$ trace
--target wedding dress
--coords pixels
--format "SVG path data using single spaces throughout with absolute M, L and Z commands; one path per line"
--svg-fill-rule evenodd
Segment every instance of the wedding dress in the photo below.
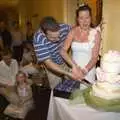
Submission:
M 91 59 L 92 55 L 92 48 L 94 47 L 95 43 L 95 36 L 97 32 L 97 30 L 95 29 L 91 29 L 89 33 L 88 40 L 88 42 L 79 42 L 80 40 L 79 41 L 75 40 L 74 39 L 71 46 L 72 52 L 72 58 L 77 64 L 79 66 L 82 68 L 83 68 L 88 64 Z M 95 65 L 87 74 L 85 77 L 85 79 L 92 83 L 94 83 L 95 79 Z

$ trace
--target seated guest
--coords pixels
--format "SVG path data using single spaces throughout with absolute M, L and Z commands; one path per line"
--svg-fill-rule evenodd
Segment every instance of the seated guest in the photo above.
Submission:
M 31 80 L 27 78 L 27 76 L 24 72 L 20 71 L 16 74 L 16 86 L 18 95 L 21 101 L 21 103 L 20 104 L 32 98 L 32 91 L 30 86 L 32 85 L 32 81 Z
M 0 85 L 6 87 L 10 86 L 14 86 L 15 84 L 15 80 L 16 74 L 18 71 L 19 67 L 17 61 L 14 59 L 12 59 L 12 54 L 10 50 L 9 49 L 5 49 L 5 50 L 1 52 L 2 60 L 0 62 Z
M 30 42 L 26 42 L 24 46 L 24 51 L 23 55 L 22 60 L 20 63 L 20 67 L 21 71 L 23 71 L 28 74 L 32 74 L 37 73 L 39 72 L 37 68 L 39 67 L 36 62 L 36 56 L 35 56 L 33 47 L 31 43 Z
M 33 106 L 32 91 L 31 87 L 32 81 L 29 79 L 27 77 L 25 73 L 21 71 L 19 71 L 16 75 L 16 84 L 15 89 L 16 87 L 16 91 L 15 91 L 17 96 L 15 96 L 19 98 L 19 102 L 17 104 L 13 104 L 7 105 L 9 106 L 5 109 L 4 113 L 13 117 L 16 117 L 17 115 L 17 118 L 24 118 L 26 114 Z
M 7 99 L 8 97 L 10 93 L 10 92 L 14 91 L 14 87 L 16 79 L 16 73 L 17 73 L 19 68 L 18 65 L 17 61 L 14 59 L 12 59 L 12 54 L 10 50 L 6 49 L 4 51 L 3 50 L 1 54 L 2 56 L 2 60 L 0 62 L 0 94 L 6 97 Z M 14 99 L 10 99 L 7 101 L 15 103 L 18 101 L 17 97 L 12 98 Z

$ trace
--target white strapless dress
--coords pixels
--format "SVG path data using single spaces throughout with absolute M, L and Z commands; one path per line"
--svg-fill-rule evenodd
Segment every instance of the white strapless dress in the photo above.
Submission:
M 79 66 L 82 68 L 84 68 L 88 63 L 91 59 L 92 55 L 92 48 L 94 47 L 95 41 L 95 36 L 97 31 L 95 29 L 91 29 L 88 37 L 88 42 L 78 42 L 75 40 L 73 41 L 71 46 L 72 52 L 72 58 L 77 64 Z M 85 79 L 92 83 L 94 83 L 95 79 L 95 67 L 93 67 L 88 73 L 85 77 Z

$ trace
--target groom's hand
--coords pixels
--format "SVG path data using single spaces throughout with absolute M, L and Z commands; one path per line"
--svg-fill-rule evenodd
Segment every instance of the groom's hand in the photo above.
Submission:
M 80 67 L 76 66 L 75 65 L 72 69 L 72 76 L 74 80 L 79 80 L 79 81 L 83 79 L 84 78 L 84 74 Z

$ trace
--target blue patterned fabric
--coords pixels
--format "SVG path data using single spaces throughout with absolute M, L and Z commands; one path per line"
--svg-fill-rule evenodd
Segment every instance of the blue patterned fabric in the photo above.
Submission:
M 71 80 L 64 80 L 64 81 L 56 86 L 55 90 L 62 91 L 66 92 L 71 93 L 74 89 L 79 88 L 80 84 L 80 82 L 79 81 Z

